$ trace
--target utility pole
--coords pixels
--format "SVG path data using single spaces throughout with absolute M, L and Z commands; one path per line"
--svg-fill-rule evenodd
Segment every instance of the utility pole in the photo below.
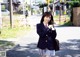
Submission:
M 13 9 L 12 0 L 9 0 L 10 8 L 10 28 L 14 27 L 13 26 L 13 21 L 12 23 L 13 17 Z

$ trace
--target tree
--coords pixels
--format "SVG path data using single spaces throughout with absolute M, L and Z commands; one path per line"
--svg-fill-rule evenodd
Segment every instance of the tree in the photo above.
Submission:
M 75 7 L 79 7 L 80 5 L 80 0 L 70 0 L 72 1 L 67 3 L 71 6 L 71 8 Z

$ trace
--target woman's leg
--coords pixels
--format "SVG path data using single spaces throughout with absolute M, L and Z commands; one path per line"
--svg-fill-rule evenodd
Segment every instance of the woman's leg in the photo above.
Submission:
M 46 50 L 46 57 L 55 57 L 55 50 Z
M 39 51 L 40 57 L 46 57 L 45 52 L 45 50 L 39 49 Z
M 46 55 L 41 55 L 41 57 L 46 57 Z
M 50 57 L 52 56 L 46 55 L 46 57 Z
M 52 57 L 50 55 L 50 51 L 48 50 L 46 50 L 46 54 L 45 52 L 46 57 Z

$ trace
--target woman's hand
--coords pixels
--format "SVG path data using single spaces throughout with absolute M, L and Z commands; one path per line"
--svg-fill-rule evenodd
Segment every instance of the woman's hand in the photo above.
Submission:
M 54 30 L 56 29 L 52 26 L 54 25 L 49 25 L 48 28 Z
M 54 25 L 49 25 L 48 28 L 52 28 L 53 26 Z

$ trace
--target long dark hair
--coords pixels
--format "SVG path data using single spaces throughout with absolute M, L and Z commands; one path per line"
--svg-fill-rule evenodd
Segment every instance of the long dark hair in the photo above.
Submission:
M 54 22 L 52 14 L 49 12 L 45 12 L 42 17 L 40 23 L 43 23 L 45 15 L 46 16 L 51 16 L 51 18 L 48 24 L 49 25 L 53 24 Z

